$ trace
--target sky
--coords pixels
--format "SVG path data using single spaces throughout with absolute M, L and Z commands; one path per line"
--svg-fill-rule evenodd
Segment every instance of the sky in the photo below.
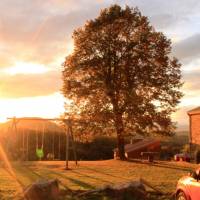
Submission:
M 61 93 L 62 83 L 61 75 L 62 65 L 66 56 L 73 51 L 73 41 L 71 37 L 73 30 L 84 25 L 87 19 L 92 19 L 98 16 L 101 9 L 116 3 L 122 6 L 128 5 L 132 7 L 138 7 L 144 16 L 148 16 L 151 24 L 158 31 L 162 31 L 166 36 L 172 40 L 172 53 L 179 59 L 182 64 L 182 72 L 184 84 L 182 91 L 185 93 L 178 107 L 178 111 L 173 114 L 173 119 L 178 122 L 178 127 L 188 127 L 188 121 L 187 111 L 195 107 L 200 106 L 200 14 L 200 0 L 170 0 L 166 1 L 160 0 L 119 0 L 117 1 L 111 0 L 15 0 L 2 0 L 0 3 L 0 121 L 6 120 L 6 117 L 16 116 L 20 117 L 25 116 L 52 117 L 56 117 L 60 115 L 64 112 L 64 99 Z

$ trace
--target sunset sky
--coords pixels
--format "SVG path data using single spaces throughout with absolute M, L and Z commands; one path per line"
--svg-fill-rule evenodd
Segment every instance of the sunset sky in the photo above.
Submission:
M 158 31 L 162 31 L 169 38 L 171 38 L 173 45 L 173 54 L 181 61 L 184 85 L 183 90 L 185 95 L 179 106 L 180 110 L 173 115 L 174 120 L 179 122 L 179 127 L 187 125 L 188 119 L 186 113 L 187 110 L 200 105 L 200 4 L 200 0 L 170 0 L 166 1 L 160 0 L 125 0 L 121 1 L 101 0 L 5 0 L 1 0 L 0 3 L 0 122 L 11 116 L 26 116 L 55 117 L 59 116 L 64 110 L 63 106 L 64 100 L 60 92 L 62 85 L 61 73 L 62 67 L 61 65 L 67 55 L 73 51 L 73 43 L 71 36 L 74 29 L 83 25 L 87 19 L 94 18 L 99 14 L 100 10 L 115 3 L 122 5 L 137 6 L 143 14 L 149 17 L 151 23 Z

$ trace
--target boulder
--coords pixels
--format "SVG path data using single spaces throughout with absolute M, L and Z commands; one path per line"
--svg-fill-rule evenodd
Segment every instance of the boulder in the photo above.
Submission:
M 54 180 L 40 180 L 28 186 L 24 191 L 24 199 L 27 200 L 57 200 L 59 197 L 59 183 L 57 179 L 52 179 Z
M 141 182 L 137 181 L 133 181 L 135 182 L 130 182 L 122 184 L 115 185 L 115 186 L 108 187 L 104 189 L 104 193 L 108 196 L 112 197 L 112 199 L 119 200 L 126 200 L 130 199 L 139 200 L 145 200 L 146 198 L 146 191 L 144 186 Z
M 93 197 L 98 194 L 104 196 L 106 196 L 114 200 L 128 200 L 132 199 L 137 200 L 146 200 L 147 198 L 147 193 L 143 184 L 139 181 L 130 181 L 132 182 L 124 183 L 125 184 L 108 185 L 102 188 L 97 189 L 84 192 L 77 194 L 77 197 L 82 197 L 85 199 L 90 198 L 88 197 L 92 195 Z

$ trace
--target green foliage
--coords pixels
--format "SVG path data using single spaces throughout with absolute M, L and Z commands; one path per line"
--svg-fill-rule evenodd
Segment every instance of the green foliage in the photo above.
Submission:
M 117 134 L 120 156 L 122 159 L 124 152 L 124 135 L 134 132 L 141 134 L 147 134 L 158 133 L 168 135 L 172 135 L 174 127 L 170 117 L 183 94 L 179 90 L 182 84 L 180 80 L 181 78 L 180 64 L 177 59 L 171 57 L 171 42 L 160 32 L 156 32 L 149 22 L 148 18 L 142 15 L 137 8 L 133 9 L 127 6 L 124 10 L 119 5 L 114 5 L 103 10 L 97 18 L 89 21 L 82 27 L 74 31 L 73 35 L 74 43 L 74 52 L 66 58 L 64 65 L 63 76 L 64 85 L 63 90 L 65 97 L 72 100 L 70 107 L 71 115 L 79 115 L 88 123 L 82 131 L 86 133 L 92 133 L 113 132 L 114 129 Z
M 188 136 L 186 135 L 178 135 L 178 134 L 174 136 L 166 139 L 163 139 L 161 142 L 161 147 L 160 158 L 164 160 L 168 160 L 173 159 L 174 155 L 180 153 L 189 153 Z
M 66 144 L 66 136 L 64 132 L 52 132 L 46 131 L 44 134 L 44 140 L 42 145 L 42 141 L 43 139 L 42 137 L 43 131 L 39 131 L 35 132 L 36 131 L 29 130 L 23 131 L 25 130 L 18 129 L 16 141 L 12 140 L 12 135 L 8 134 L 2 141 L 2 143 L 6 152 L 10 159 L 17 160 L 38 160 L 42 158 L 42 160 L 47 160 L 48 158 L 48 154 L 54 155 L 52 157 L 56 159 L 60 159 L 64 160 L 65 158 Z M 60 153 L 59 150 L 59 137 L 60 139 Z M 23 133 L 24 135 L 24 145 L 23 142 Z M 37 138 L 38 136 L 38 140 L 37 142 Z M 43 145 L 43 150 L 42 148 Z
M 195 161 L 198 165 L 200 162 L 200 150 L 197 150 L 195 153 Z
M 190 153 L 190 145 L 189 144 L 185 144 L 184 146 L 183 144 L 183 147 L 181 151 L 183 152 L 181 153 Z
M 113 157 L 113 149 L 116 148 L 116 138 L 103 136 L 97 136 L 99 137 L 95 137 L 92 141 L 84 143 L 79 142 L 79 143 L 76 144 L 78 157 L 81 160 L 101 160 L 112 159 Z M 71 155 L 73 155 L 72 153 L 71 151 Z
M 26 160 L 33 161 L 42 159 L 43 160 L 55 159 L 62 160 L 66 160 L 66 137 L 65 133 L 61 133 L 45 132 L 44 137 L 43 149 L 41 149 L 42 145 L 42 132 L 36 133 L 39 135 L 38 139 L 38 145 L 37 143 L 37 136 L 35 131 L 26 131 L 25 138 L 25 147 L 23 153 L 23 145 L 22 134 L 24 133 L 19 130 L 18 133 L 18 139 L 17 144 L 14 144 L 10 137 L 5 138 L 2 142 L 4 148 L 9 156 L 12 160 Z M 88 141 L 77 141 L 75 142 L 77 153 L 78 160 L 98 160 L 113 159 L 113 149 L 116 148 L 116 137 L 98 136 L 94 136 Z M 69 153 L 69 159 L 73 160 L 74 158 L 72 148 L 70 148 Z M 28 152 L 27 149 L 27 135 L 28 137 Z M 59 150 L 59 136 L 60 138 L 60 153 Z M 16 147 L 17 145 L 17 149 L 12 147 Z M 37 150 L 37 145 L 39 146 Z

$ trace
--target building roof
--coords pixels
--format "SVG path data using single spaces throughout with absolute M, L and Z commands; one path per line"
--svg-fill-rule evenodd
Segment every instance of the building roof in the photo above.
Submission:
M 187 112 L 188 115 L 200 114 L 200 107 L 197 107 Z
M 160 145 L 160 141 L 159 140 L 151 139 L 145 139 L 142 141 L 140 141 L 134 144 L 129 145 L 125 145 L 125 152 L 127 153 L 139 150 L 144 148 L 149 147 L 152 145 Z
M 132 144 L 126 144 L 125 147 L 125 152 L 127 153 L 132 152 L 143 149 L 143 148 L 150 147 L 152 145 L 160 145 L 160 141 L 155 139 L 147 138 L 149 139 L 145 139 Z M 114 148 L 114 151 L 118 151 L 117 147 L 115 150 Z

